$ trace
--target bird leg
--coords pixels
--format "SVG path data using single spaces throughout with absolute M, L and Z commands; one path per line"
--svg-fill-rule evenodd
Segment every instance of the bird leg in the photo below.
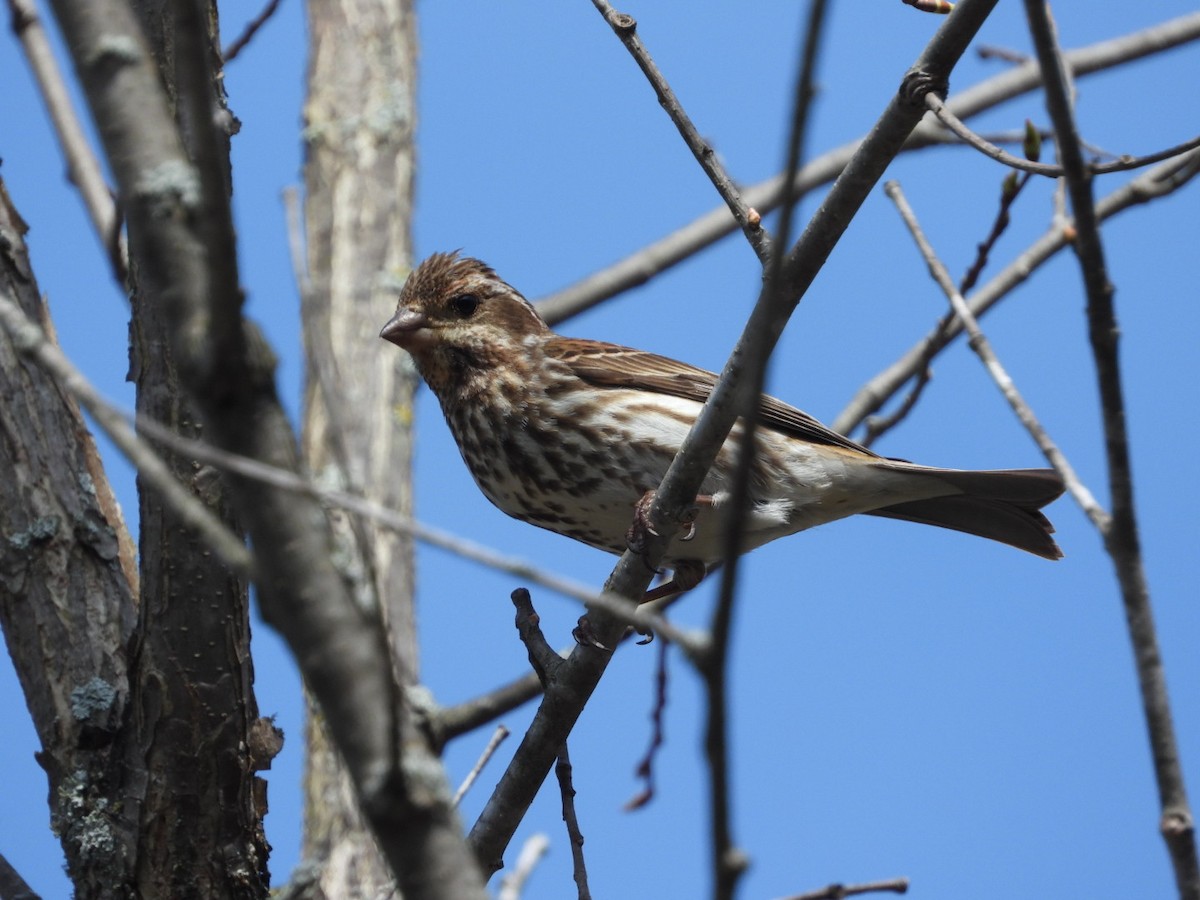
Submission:
M 639 604 L 662 600 L 680 595 L 696 587 L 708 573 L 708 567 L 701 560 L 681 560 L 675 564 L 671 580 L 646 591 Z M 658 536 L 658 532 L 651 525 L 649 514 L 656 492 L 651 490 L 645 492 L 635 504 L 633 521 L 626 535 L 629 548 L 640 555 L 644 554 L 648 536 Z M 679 524 L 683 533 L 679 539 L 684 542 L 692 540 L 696 534 L 696 521 L 701 507 L 713 507 L 713 498 L 709 495 L 698 495 L 693 506 L 685 511 Z M 586 614 L 579 619 L 573 634 L 576 642 L 604 650 L 610 649 L 597 639 Z M 650 634 L 639 629 L 639 634 Z

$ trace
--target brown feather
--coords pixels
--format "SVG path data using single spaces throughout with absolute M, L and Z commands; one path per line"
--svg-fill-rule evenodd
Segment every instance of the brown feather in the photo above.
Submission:
M 638 498 L 659 483 L 700 405 L 709 398 L 719 378 L 715 374 L 660 355 L 606 343 L 560 337 L 552 332 L 524 297 L 483 262 L 450 254 L 435 254 L 413 271 L 381 336 L 408 350 L 439 401 L 471 472 L 488 498 L 508 514 L 618 554 L 626 547 L 629 511 Z M 1061 555 L 1040 508 L 1063 492 L 1062 480 L 1051 470 L 967 471 L 926 467 L 880 456 L 775 397 L 761 397 L 761 441 L 752 479 L 751 524 L 744 535 L 746 549 L 858 512 L 936 525 L 994 539 L 1051 559 Z M 715 502 L 697 512 L 698 540 L 676 537 L 668 551 L 668 563 L 719 561 L 723 513 Z M 741 439 L 736 427 L 707 477 L 704 491 L 714 502 L 728 489 L 733 449 Z
M 546 343 L 547 355 L 567 364 L 575 375 L 595 386 L 630 388 L 706 402 L 718 379 L 714 373 L 656 354 L 607 343 L 555 336 Z M 858 452 L 872 458 L 879 458 L 877 454 L 825 426 L 812 416 L 771 396 L 763 395 L 760 411 L 762 425 L 794 438 Z

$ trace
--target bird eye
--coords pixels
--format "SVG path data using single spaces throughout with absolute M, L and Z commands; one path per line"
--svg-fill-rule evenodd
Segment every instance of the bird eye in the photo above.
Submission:
M 478 297 L 472 294 L 460 294 L 453 297 L 449 303 L 454 312 L 465 318 L 469 317 L 474 314 L 480 303 Z

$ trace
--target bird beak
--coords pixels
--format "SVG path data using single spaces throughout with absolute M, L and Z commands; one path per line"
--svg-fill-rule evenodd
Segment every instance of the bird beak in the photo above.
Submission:
M 405 349 L 413 349 L 430 345 L 432 336 L 427 318 L 421 311 L 409 308 L 399 308 L 391 319 L 385 324 L 380 333 L 380 337 Z

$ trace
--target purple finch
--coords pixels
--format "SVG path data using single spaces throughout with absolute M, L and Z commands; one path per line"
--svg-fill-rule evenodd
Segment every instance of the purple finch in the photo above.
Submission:
M 613 553 L 623 553 L 639 501 L 658 486 L 716 380 L 714 374 L 662 356 L 607 343 L 563 337 L 551 331 L 529 302 L 483 262 L 450 254 L 435 254 L 415 268 L 402 290 L 396 312 L 380 335 L 408 351 L 438 400 L 466 464 L 486 498 L 509 515 Z M 971 471 L 927 467 L 879 456 L 779 400 L 764 395 L 741 549 L 747 551 L 783 536 L 860 512 L 944 527 L 1002 542 L 1051 560 L 1063 556 L 1051 536 L 1054 528 L 1039 510 L 1063 493 L 1062 479 L 1050 469 Z M 738 424 L 727 439 L 702 486 L 694 520 L 670 541 L 664 562 L 691 583 L 721 561 L 723 524 L 741 428 Z

